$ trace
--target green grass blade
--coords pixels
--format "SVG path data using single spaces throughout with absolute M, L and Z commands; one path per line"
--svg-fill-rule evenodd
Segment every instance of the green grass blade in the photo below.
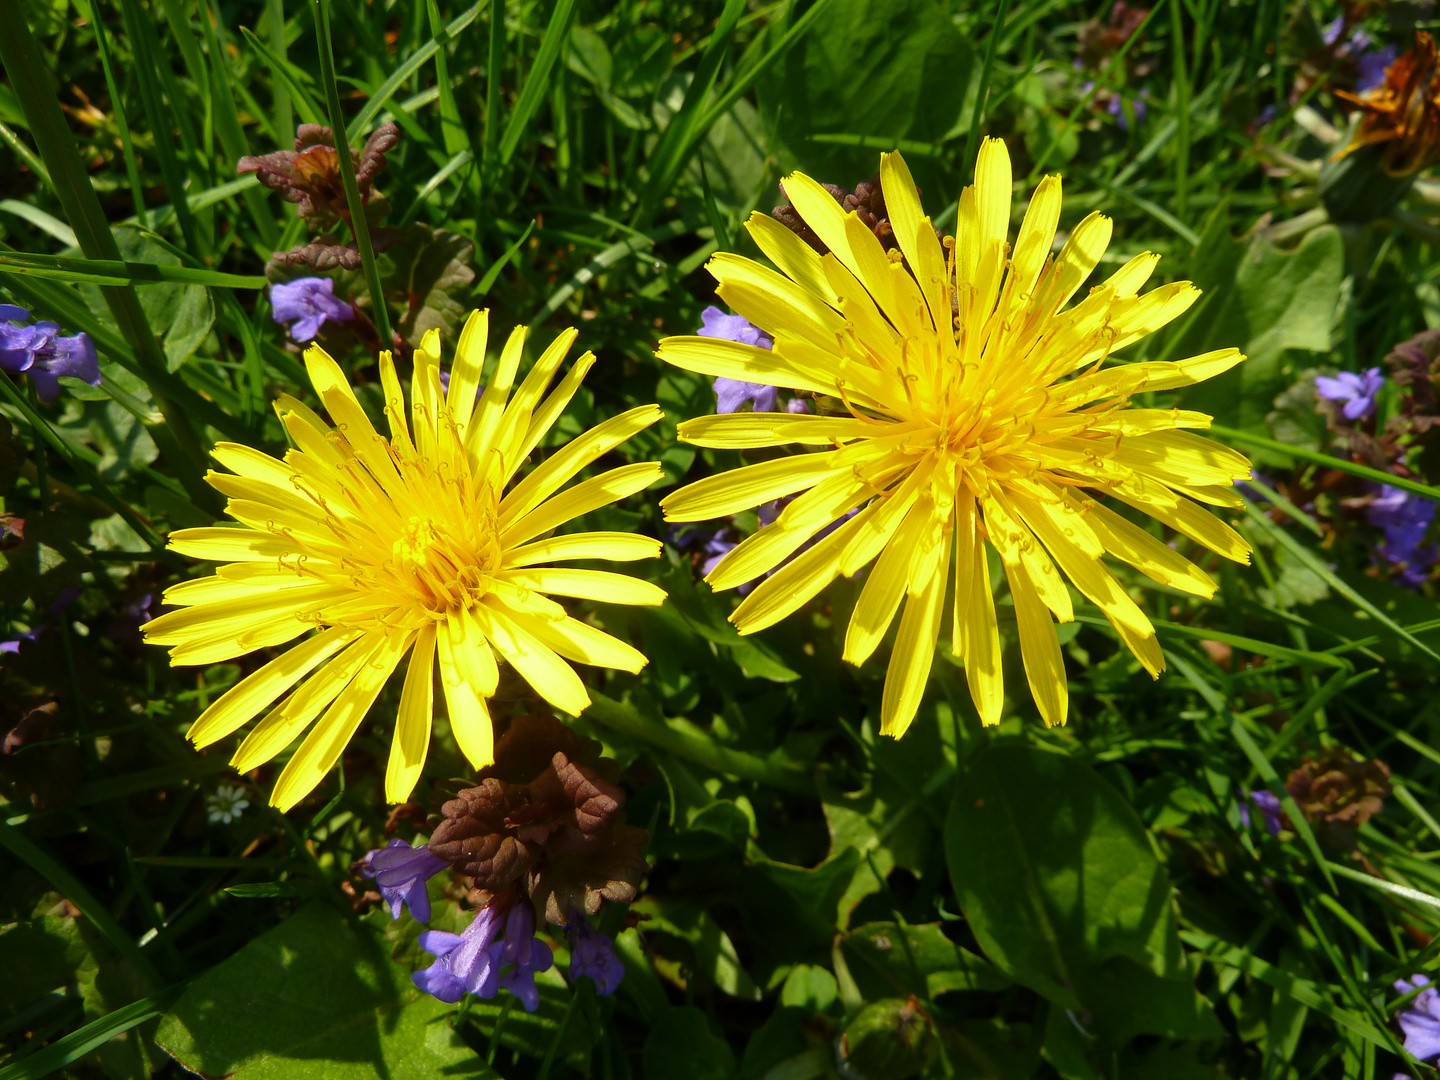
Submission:
M 818 0 L 791 26 L 778 43 L 762 55 L 755 63 L 743 65 L 728 82 L 725 89 L 707 109 L 697 129 L 697 137 L 707 132 L 720 117 L 726 114 L 763 74 L 791 49 L 818 20 L 834 0 Z
M 1229 722 L 1232 737 L 1271 791 L 1281 802 L 1294 829 L 1308 848 L 1315 863 L 1321 870 L 1333 893 L 1336 887 L 1317 839 L 1309 823 L 1284 785 L 1273 765 L 1248 731 L 1212 686 L 1186 661 L 1166 650 L 1165 657 L 1197 691 L 1221 718 Z
M 536 222 L 532 220 L 516 241 L 508 247 L 504 253 L 489 267 L 475 289 L 473 295 L 477 298 L 485 296 L 505 266 L 521 248 L 534 229 Z
M 120 253 L 58 101 L 50 90 L 51 80 L 25 18 L 15 5 L 0 4 L 0 57 L 51 176 L 64 212 L 86 258 L 119 261 Z M 102 291 L 116 324 L 153 387 L 169 377 L 166 360 L 132 287 L 126 286 L 103 286 Z M 166 398 L 157 398 L 157 404 L 184 453 L 173 465 L 193 499 L 209 499 L 208 490 L 200 475 L 205 453 L 186 413 Z
M 16 828 L 0 820 L 0 845 L 48 881 L 86 917 L 120 957 L 130 964 L 152 989 L 161 988 L 164 982 L 137 944 L 115 921 L 87 888 L 55 859 Z
M 360 253 L 372 305 L 371 314 L 383 344 L 388 347 L 393 338 L 363 204 L 356 181 L 350 146 L 344 135 L 346 129 L 334 72 L 334 62 L 327 0 L 312 0 L 317 32 L 323 84 L 327 98 L 331 129 L 339 135 L 335 140 L 340 171 L 350 217 L 350 225 Z
M 503 165 L 509 162 L 550 88 L 550 73 L 569 35 L 577 0 L 558 0 L 541 41 L 537 54 L 507 123 L 498 147 L 499 163 Z
M 265 288 L 269 282 L 261 275 L 241 275 L 184 266 L 174 266 L 119 260 L 98 260 L 18 252 L 0 252 L 0 272 L 15 274 L 30 274 L 51 279 L 112 286 L 132 284 L 174 283 L 257 290 Z
M 187 179 L 178 157 L 171 135 L 170 117 L 181 118 L 185 115 L 177 100 L 175 109 L 167 110 L 164 106 L 157 72 L 163 61 L 152 53 L 158 53 L 158 47 L 153 50 L 146 48 L 153 34 L 153 27 L 146 23 L 148 16 L 141 11 L 136 0 L 119 0 L 128 39 L 135 52 L 135 75 L 146 120 L 153 138 L 162 180 L 176 210 L 177 222 L 188 249 L 197 254 L 206 254 L 197 223 L 184 201 Z
M 505 57 L 505 0 L 491 0 L 488 38 L 484 137 L 482 150 L 480 179 L 482 191 L 489 191 L 491 175 L 496 163 L 500 132 L 500 79 Z
M 1409 479 L 1322 453 L 1296 447 L 1245 431 L 1212 424 L 1208 430 L 1222 439 L 1239 442 L 1347 473 L 1421 495 L 1432 500 L 1440 501 L 1440 489 Z
M 44 185 L 54 191 L 55 186 L 44 163 L 26 143 L 7 125 L 0 123 L 0 139 L 37 176 Z
M 43 210 L 31 204 L 11 199 L 0 200 L 0 209 L 21 218 L 69 247 L 78 247 L 78 241 L 73 231 L 67 224 Z
M 401 86 L 442 48 L 438 37 L 423 45 L 403 61 L 376 90 L 348 126 L 347 133 L 352 142 L 357 141 L 368 130 Z M 484 9 L 489 0 L 480 1 L 442 28 L 446 39 L 459 34 L 475 21 Z
M 1440 655 L 1387 615 L 1334 573 L 1326 561 L 1318 557 L 1287 531 L 1260 512 L 1251 504 L 1247 504 L 1246 511 L 1250 521 L 1298 559 L 1329 586 L 1382 625 L 1433 658 L 1440 660 Z
M 240 32 L 247 42 L 267 63 L 273 75 L 277 76 L 294 100 L 294 104 L 299 113 L 302 122 L 320 125 L 325 124 L 323 111 L 302 84 L 301 80 L 310 78 L 306 73 L 275 54 L 249 29 L 242 26 Z
M 286 23 L 283 0 L 266 0 L 265 21 L 274 55 L 284 64 L 287 56 Z M 290 97 L 290 90 L 282 78 L 276 81 L 271 90 L 273 105 L 273 128 L 282 135 L 288 137 L 295 129 Z
M 473 151 L 463 148 L 448 161 L 418 190 L 412 203 L 400 220 L 399 225 L 403 227 L 414 221 L 424 203 L 442 184 L 459 170 L 474 161 Z
M 448 29 L 442 20 L 435 0 L 425 0 L 433 40 L 437 47 L 433 53 L 436 72 L 442 140 L 446 153 L 453 156 L 465 150 L 471 150 L 469 135 L 462 122 L 451 82 L 446 46 L 451 42 Z
M 960 169 L 960 176 L 969 176 L 973 173 L 979 134 L 987 108 L 994 60 L 997 46 L 1004 32 L 1010 0 L 1000 0 L 1000 6 L 987 42 L 977 94 Z
M 648 163 L 649 176 L 640 200 L 637 223 L 646 224 L 658 209 L 660 202 L 671 189 L 706 128 L 702 126 L 706 104 L 716 83 L 739 19 L 745 8 L 745 0 L 727 0 L 696 72 L 687 90 L 681 107 L 671 119 Z
M 210 61 L 210 76 L 214 84 L 210 97 L 213 106 L 215 129 L 227 159 L 225 172 L 233 169 L 250 151 L 235 103 L 230 79 L 228 58 L 216 34 L 206 0 L 199 0 L 201 23 L 205 32 L 206 48 Z M 281 226 L 263 192 L 256 188 L 245 188 L 242 193 L 242 198 L 263 242 L 273 249 L 278 242 Z M 217 12 L 213 22 L 220 22 Z
M 107 1042 L 141 1024 L 166 1012 L 178 998 L 184 985 L 176 985 L 106 1014 L 27 1057 L 0 1069 L 0 1080 L 38 1080 L 81 1060 Z
M 112 109 L 119 133 L 128 181 L 130 185 L 136 218 L 144 224 L 146 216 L 143 185 L 124 108 L 123 101 L 114 73 L 107 32 L 102 19 L 98 18 L 92 7 L 89 16 L 93 25 L 108 91 L 111 97 Z M 78 0 L 77 5 L 82 10 L 89 6 L 82 0 Z

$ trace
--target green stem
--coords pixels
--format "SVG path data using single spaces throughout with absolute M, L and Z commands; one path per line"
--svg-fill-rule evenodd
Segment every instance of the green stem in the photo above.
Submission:
M 815 795 L 813 780 L 798 768 L 773 762 L 755 755 L 723 747 L 689 723 L 680 719 L 658 723 L 645 719 L 630 705 L 616 701 L 591 690 L 592 704 L 584 713 L 584 717 L 649 743 L 676 756 L 718 772 L 761 783 L 803 795 Z
M 372 316 L 384 347 L 390 348 L 393 338 L 363 204 L 358 188 L 334 71 L 333 50 L 327 0 L 312 0 L 317 32 L 322 78 L 327 97 L 328 110 L 352 229 L 361 257 L 372 304 Z

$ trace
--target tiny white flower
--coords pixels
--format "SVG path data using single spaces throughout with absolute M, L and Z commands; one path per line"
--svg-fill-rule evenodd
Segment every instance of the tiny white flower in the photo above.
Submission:
M 206 797 L 207 818 L 211 824 L 228 824 L 238 819 L 249 805 L 245 790 L 238 786 L 220 785 L 213 794 Z

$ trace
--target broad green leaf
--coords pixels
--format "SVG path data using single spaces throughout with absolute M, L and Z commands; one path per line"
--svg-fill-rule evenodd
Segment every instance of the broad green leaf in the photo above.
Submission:
M 878 152 L 811 142 L 807 136 L 823 133 L 844 133 L 932 141 L 950 131 L 959 119 L 974 60 L 973 52 L 943 6 L 931 0 L 854 0 L 834 6 L 759 84 L 762 111 L 782 110 L 782 131 L 789 148 L 811 175 L 849 188 L 874 174 L 878 166 Z
M 460 1039 L 445 1019 L 455 1008 L 428 996 L 412 985 L 409 966 L 394 962 L 383 938 L 365 923 L 353 924 L 325 904 L 314 902 L 194 981 L 161 1021 L 154 1041 L 189 1071 L 206 1075 L 277 1080 L 367 1078 L 494 1077 L 481 1058 Z
M 1238 346 L 1249 358 L 1227 373 L 1189 388 L 1180 396 L 1184 407 L 1209 413 L 1221 424 L 1265 433 L 1264 422 L 1277 396 L 1293 383 L 1294 371 L 1305 366 L 1286 355 L 1291 351 L 1324 352 L 1329 350 L 1331 324 L 1339 299 L 1344 266 L 1343 247 L 1339 233 L 1333 226 L 1313 230 L 1294 251 L 1282 251 L 1260 237 L 1245 245 L 1231 240 L 1223 227 L 1208 232 L 1194 258 L 1192 274 L 1205 294 L 1180 321 L 1180 330 L 1164 344 L 1165 359 L 1179 358 L 1226 346 Z
M 867 1000 L 912 994 L 922 999 L 930 999 L 951 990 L 1001 990 L 1012 983 L 984 959 L 957 945 L 945 936 L 941 924 L 903 925 L 892 923 L 868 923 L 847 934 L 841 942 L 850 972 Z
M 644 1080 L 732 1080 L 737 1075 L 734 1055 L 728 1043 L 714 1031 L 704 1012 L 692 1006 L 672 1007 L 664 1011 L 652 1026 L 642 1052 Z
M 1092 1004 L 1089 992 L 1095 973 L 1109 957 L 1126 956 L 1159 976 L 1178 972 L 1179 952 L 1172 911 L 1170 880 L 1151 849 L 1141 821 L 1125 799 L 1088 766 L 1064 754 L 1013 744 L 998 744 L 972 758 L 959 783 L 946 825 L 944 846 L 957 899 L 987 957 L 1001 970 L 1068 1008 Z

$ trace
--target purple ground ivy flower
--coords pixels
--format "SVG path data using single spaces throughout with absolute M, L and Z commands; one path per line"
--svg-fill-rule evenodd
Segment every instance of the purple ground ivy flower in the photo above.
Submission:
M 1400 566 L 1398 581 L 1415 590 L 1426 580 L 1437 558 L 1437 549 L 1432 545 L 1424 545 L 1423 541 L 1436 512 L 1435 504 L 1424 497 L 1387 485 L 1378 485 L 1379 493 L 1366 509 L 1366 518 L 1371 525 L 1383 530 L 1386 539 L 1378 547 L 1378 554 L 1392 564 Z
M 412 917 L 421 922 L 429 921 L 431 910 L 426 884 L 429 878 L 449 867 L 449 863 L 430 853 L 426 844 L 413 848 L 405 841 L 395 837 L 385 848 L 371 850 L 363 859 L 362 873 L 367 877 L 373 877 L 380 889 L 384 902 L 389 906 L 393 919 L 398 919 L 402 905 L 408 907 Z
M 1373 413 L 1375 406 L 1375 396 L 1384 384 L 1384 378 L 1377 366 L 1359 374 L 1341 371 L 1336 377 L 1316 376 L 1315 383 L 1317 393 L 1325 399 L 1344 403 L 1342 412 L 1345 419 L 1354 422 Z
M 529 902 L 522 900 L 512 907 L 506 919 L 503 937 L 490 946 L 490 956 L 492 967 L 499 972 L 497 985 L 508 990 L 520 1000 L 528 1012 L 534 1012 L 539 1005 L 539 992 L 534 982 L 535 975 L 549 969 L 553 964 L 553 954 L 549 945 L 535 937 L 535 913 Z
M 43 320 L 27 326 L 15 325 L 30 318 L 29 311 L 14 305 L 0 304 L 0 370 L 26 374 L 34 384 L 39 398 L 46 402 L 54 400 L 60 393 L 59 377 L 74 377 L 94 386 L 100 385 L 102 378 L 94 345 L 88 335 L 82 332 L 72 336 L 61 336 L 59 325 Z
M 459 935 L 442 931 L 424 931 L 418 939 L 422 948 L 438 957 L 430 967 L 413 973 L 412 980 L 417 987 L 444 1002 L 455 1004 L 468 992 L 489 1000 L 503 987 L 516 996 L 530 1013 L 539 1005 L 539 993 L 533 978 L 553 965 L 553 955 L 549 945 L 535 937 L 535 912 L 527 900 L 522 899 L 504 912 L 502 903 L 493 902 L 478 911 L 469 926 Z
M 468 992 L 487 998 L 493 997 L 497 988 L 496 973 L 491 958 L 491 948 L 501 926 L 493 904 L 480 909 L 468 927 L 459 935 L 443 931 L 426 931 L 421 933 L 418 940 L 422 949 L 437 956 L 437 960 L 428 968 L 412 973 L 412 980 L 419 989 L 447 1003 L 456 1004 Z
M 593 927 L 585 916 L 576 912 L 565 930 L 571 946 L 571 958 L 569 977 L 572 982 L 578 977 L 587 976 L 593 981 L 599 994 L 605 996 L 614 992 L 624 976 L 624 966 L 615 953 L 612 939 Z
M 1404 1048 L 1416 1058 L 1423 1061 L 1440 1056 L 1440 996 L 1427 976 L 1418 974 L 1407 980 L 1402 978 L 1393 984 L 1395 990 L 1403 994 L 1425 987 L 1416 998 L 1396 1016 L 1404 1037 Z
M 326 321 L 349 322 L 354 318 L 355 312 L 352 306 L 334 295 L 334 282 L 331 278 L 303 277 L 287 283 L 278 283 L 271 286 L 270 297 L 273 318 L 277 323 L 290 324 L 289 331 L 293 340 L 300 343 L 312 340 Z
M 778 389 L 772 386 L 717 376 L 714 382 L 718 413 L 731 413 L 740 411 L 748 402 L 755 412 L 777 412 L 778 400 Z M 709 306 L 702 313 L 702 326 L 698 331 L 698 335 L 769 349 L 773 347 L 773 339 L 741 316 L 726 314 L 715 306 Z
M 710 528 L 700 525 L 672 525 L 666 536 L 667 542 L 680 549 L 689 549 L 697 551 L 703 556 L 701 567 L 702 575 L 708 576 L 724 556 L 736 547 L 740 540 L 738 532 L 728 524 Z
M 1240 817 L 1243 825 L 1249 827 L 1251 823 L 1249 809 L 1244 800 L 1248 798 L 1260 810 L 1265 829 L 1271 836 L 1278 836 L 1282 830 L 1285 818 L 1279 798 L 1269 791 L 1244 792 L 1242 788 L 1242 800 L 1239 806 Z

